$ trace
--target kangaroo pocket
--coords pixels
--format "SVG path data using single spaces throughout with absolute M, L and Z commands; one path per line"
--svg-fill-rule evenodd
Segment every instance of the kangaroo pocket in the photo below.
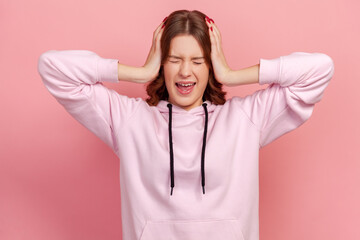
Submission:
M 147 221 L 143 230 L 140 240 L 225 240 L 244 240 L 244 238 L 240 226 L 240 222 L 236 219 L 217 219 L 215 220 L 179 220 Z

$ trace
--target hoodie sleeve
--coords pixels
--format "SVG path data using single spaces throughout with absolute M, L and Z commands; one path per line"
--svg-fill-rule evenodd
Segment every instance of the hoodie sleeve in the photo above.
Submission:
M 316 103 L 320 101 L 328 84 L 334 73 L 334 65 L 333 61 L 328 55 L 321 53 L 315 53 L 295 52 L 288 55 L 272 59 L 260 59 L 259 80 L 259 85 L 268 84 L 270 85 L 266 88 L 255 92 L 243 98 L 236 97 L 235 102 L 239 103 L 241 108 L 245 113 L 253 124 L 257 127 L 260 133 L 260 138 L 259 147 L 265 146 L 286 133 L 295 129 L 301 125 L 310 118 Z
M 101 83 L 104 81 L 118 83 L 118 59 L 106 59 L 99 56 L 95 53 L 87 50 L 65 50 L 61 51 L 53 50 L 49 50 L 40 56 L 38 62 L 38 71 L 46 88 L 65 109 L 74 118 L 108 145 L 113 151 L 117 152 L 116 136 L 120 128 L 129 117 L 137 106 L 139 102 L 139 98 L 131 98 L 119 94 L 115 91 L 106 87 Z

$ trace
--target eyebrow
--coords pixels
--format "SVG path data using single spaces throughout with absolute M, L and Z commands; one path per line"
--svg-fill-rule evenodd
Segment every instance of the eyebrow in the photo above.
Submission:
M 183 59 L 181 57 L 173 55 L 169 55 L 169 57 L 172 57 L 178 59 Z M 203 59 L 206 57 L 194 57 L 190 59 L 194 60 L 199 59 Z

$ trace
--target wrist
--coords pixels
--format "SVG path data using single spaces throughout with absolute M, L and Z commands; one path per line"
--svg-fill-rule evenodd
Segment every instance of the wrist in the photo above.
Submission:
M 158 75 L 159 73 L 159 69 L 149 68 L 151 67 L 143 67 L 145 66 L 141 67 L 141 72 L 140 70 L 142 78 L 145 82 L 146 82 L 154 80 Z

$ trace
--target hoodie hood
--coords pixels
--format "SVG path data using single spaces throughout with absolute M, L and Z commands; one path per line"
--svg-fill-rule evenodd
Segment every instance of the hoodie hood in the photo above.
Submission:
M 185 114 L 204 115 L 205 120 L 204 129 L 202 149 L 201 158 L 201 181 L 202 191 L 205 195 L 205 167 L 204 169 L 205 161 L 205 155 L 206 141 L 208 122 L 208 113 L 213 111 L 217 107 L 208 100 L 202 103 L 202 105 L 195 107 L 188 111 L 178 106 L 172 104 L 165 100 L 160 100 L 157 106 L 161 113 L 168 113 L 169 115 L 168 129 L 169 129 L 170 162 L 170 166 L 171 188 L 170 195 L 173 195 L 173 190 L 175 186 L 174 177 L 174 156 L 173 152 L 172 131 L 172 113 L 179 114 Z

